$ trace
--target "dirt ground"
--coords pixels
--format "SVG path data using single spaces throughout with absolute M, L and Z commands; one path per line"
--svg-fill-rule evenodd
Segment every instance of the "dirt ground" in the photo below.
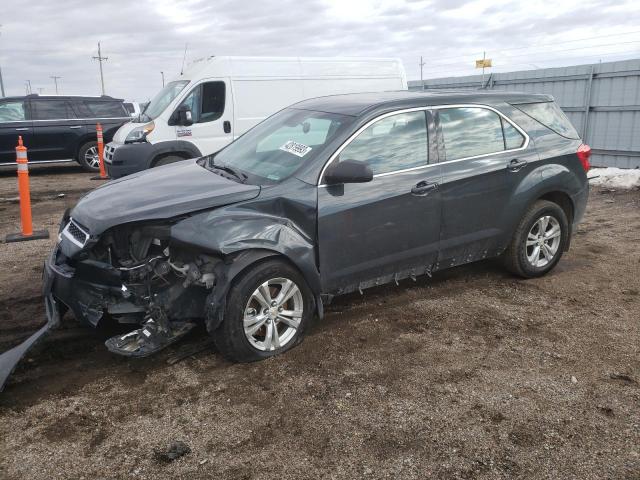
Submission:
M 264 479 L 269 478 L 513 478 L 640 479 L 640 191 L 592 191 L 586 219 L 575 234 L 573 246 L 553 273 L 544 278 L 524 281 L 505 273 L 496 262 L 486 262 L 442 272 L 437 275 L 338 299 L 301 345 L 285 355 L 255 364 L 231 364 L 212 351 L 203 351 L 172 365 L 167 361 L 199 341 L 198 334 L 150 359 L 128 360 L 109 354 L 102 344 L 107 334 L 79 326 L 72 318 L 23 362 L 0 397 L 0 479 L 176 478 Z M 40 292 L 41 264 L 53 243 L 61 213 L 96 183 L 74 166 L 35 168 L 32 173 L 34 225 L 52 232 L 51 240 L 0 245 L 0 350 L 18 342 L 45 321 Z M 19 229 L 14 171 L 0 172 L 0 237 Z M 176 439 L 188 444 L 191 453 L 166 463 L 154 453 Z

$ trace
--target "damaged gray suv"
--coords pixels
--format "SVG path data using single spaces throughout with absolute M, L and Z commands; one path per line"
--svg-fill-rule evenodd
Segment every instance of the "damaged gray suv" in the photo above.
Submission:
M 572 231 L 584 212 L 588 194 L 589 150 L 550 96 L 507 93 L 433 93 L 391 92 L 331 96 L 303 101 L 273 115 L 215 155 L 168 165 L 113 181 L 87 194 L 62 220 L 58 243 L 44 267 L 44 292 L 50 326 L 55 326 L 66 309 L 92 326 L 108 320 L 140 326 L 105 342 L 110 351 L 129 356 L 147 356 L 181 337 L 199 322 L 203 322 L 221 353 L 235 361 L 252 361 L 278 354 L 297 344 L 309 323 L 334 296 L 425 274 L 470 262 L 500 256 L 509 270 L 523 277 L 537 277 L 550 271 L 569 247 Z

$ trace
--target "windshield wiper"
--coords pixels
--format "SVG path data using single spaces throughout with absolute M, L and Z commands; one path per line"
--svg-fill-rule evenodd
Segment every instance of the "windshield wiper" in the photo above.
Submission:
M 241 182 L 239 183 L 244 183 L 249 177 L 244 173 L 236 170 L 229 166 L 225 165 L 215 164 L 213 161 L 213 157 L 210 160 L 210 167 L 216 169 L 221 170 L 230 174 L 237 178 Z

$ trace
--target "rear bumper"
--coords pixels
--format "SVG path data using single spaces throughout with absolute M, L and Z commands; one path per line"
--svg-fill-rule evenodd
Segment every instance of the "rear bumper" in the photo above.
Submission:
M 105 166 L 108 174 L 111 178 L 118 178 L 150 168 L 154 153 L 154 146 L 146 142 L 142 142 L 129 144 L 122 144 L 114 142 L 110 142 L 105 146 L 104 159 Z

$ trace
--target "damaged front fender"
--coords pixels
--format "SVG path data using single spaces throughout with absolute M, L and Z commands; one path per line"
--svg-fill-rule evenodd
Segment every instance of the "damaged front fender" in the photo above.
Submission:
M 235 277 L 248 266 L 262 259 L 272 256 L 281 255 L 298 268 L 305 278 L 316 299 L 317 315 L 322 316 L 320 276 L 317 268 L 313 238 L 288 219 L 266 213 L 243 210 L 228 210 L 207 212 L 190 217 L 175 224 L 171 229 L 171 242 L 177 242 L 188 248 L 207 251 L 222 255 L 226 260 L 217 266 L 216 277 L 219 281 L 207 301 L 207 328 L 211 333 L 222 322 L 226 296 Z

